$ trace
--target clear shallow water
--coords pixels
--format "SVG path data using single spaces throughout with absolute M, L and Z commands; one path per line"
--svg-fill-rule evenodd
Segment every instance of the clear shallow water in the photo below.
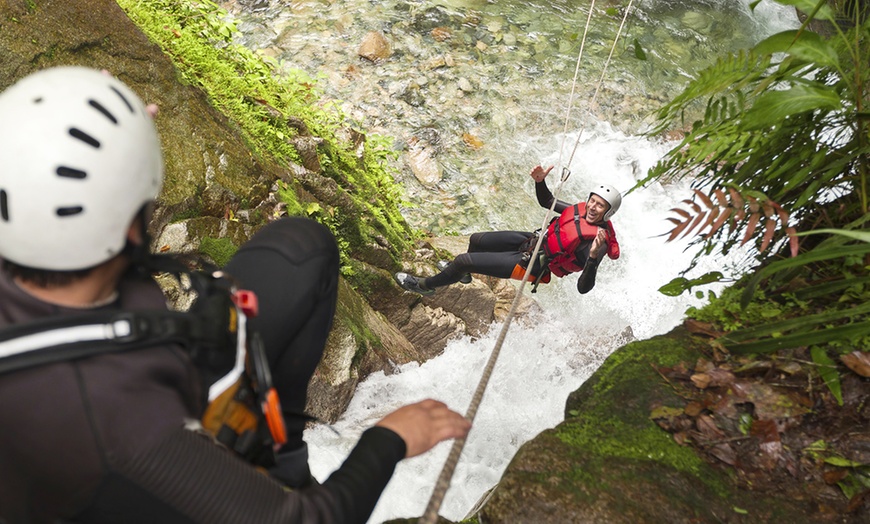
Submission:
M 396 164 L 414 207 L 404 211 L 413 224 L 439 235 L 448 232 L 466 233 L 490 221 L 493 214 L 510 217 L 527 203 L 514 192 L 531 166 L 549 151 L 534 151 L 535 143 L 561 132 L 576 130 L 595 120 L 607 121 L 624 132 L 636 133 L 649 124 L 651 113 L 683 86 L 690 73 L 709 64 L 720 52 L 750 46 L 769 34 L 796 25 L 794 14 L 778 4 L 763 2 L 751 13 L 746 0 L 635 0 L 594 107 L 590 102 L 629 0 L 596 2 L 575 87 L 572 81 L 591 2 L 570 0 L 530 1 L 444 0 L 440 1 L 372 0 L 249 1 L 224 2 L 238 18 L 244 44 L 280 61 L 287 68 L 298 68 L 321 78 L 326 96 L 338 101 L 349 117 L 367 130 L 397 138 L 396 148 L 406 153 L 416 144 L 424 144 L 440 172 L 437 182 L 420 182 L 412 173 L 405 153 Z M 389 59 L 376 65 L 356 55 L 364 36 L 369 31 L 383 32 L 394 52 Z M 489 209 L 484 192 L 506 202 L 507 211 Z M 568 114 L 568 100 L 573 87 L 576 91 L 574 109 Z M 635 42 L 646 52 L 647 60 L 636 59 Z
M 508 1 L 466 0 L 419 1 L 387 0 L 247 1 L 225 2 L 239 19 L 245 45 L 322 78 L 326 95 L 340 101 L 346 113 L 364 128 L 397 138 L 398 175 L 415 207 L 403 210 L 411 224 L 438 234 L 498 229 L 537 229 L 544 221 L 544 210 L 537 206 L 528 172 L 536 163 L 565 165 L 570 157 L 572 175 L 558 193 L 564 201 L 584 198 L 593 184 L 605 182 L 627 191 L 673 144 L 639 137 L 654 110 L 682 87 L 689 76 L 723 51 L 750 46 L 769 34 L 797 26 L 793 11 L 764 1 L 751 13 L 744 0 L 643 0 L 635 3 L 595 106 L 589 103 L 627 1 L 597 3 L 583 55 L 574 110 L 566 117 L 574 70 L 590 3 L 565 0 Z M 602 263 L 594 291 L 581 297 L 575 290 L 576 277 L 555 280 L 534 295 L 545 311 L 536 317 L 512 325 L 440 513 L 451 520 L 461 520 L 485 492 L 495 484 L 520 445 L 561 421 L 566 397 L 586 380 L 611 352 L 623 344 L 626 327 L 640 340 L 668 331 L 681 321 L 686 307 L 701 304 L 694 296 L 666 297 L 656 291 L 690 263 L 685 243 L 663 243 L 668 209 L 689 194 L 685 185 L 654 185 L 628 195 L 614 221 L 623 257 Z M 422 364 L 408 364 L 392 375 L 375 374 L 361 384 L 345 416 L 331 429 L 321 426 L 306 431 L 314 475 L 323 480 L 339 466 L 364 430 L 394 408 L 425 398 L 437 398 L 464 414 L 501 326 L 495 324 L 486 336 L 452 341 L 440 356 Z M 451 444 L 445 443 L 428 454 L 401 463 L 369 522 L 422 515 Z M 439 181 L 425 184 L 411 174 L 406 154 L 415 141 L 426 143 L 441 172 Z M 394 47 L 391 59 L 374 65 L 356 56 L 364 33 L 381 30 Z M 694 273 L 723 269 L 728 260 L 707 260 Z M 635 58 L 635 39 L 648 55 L 646 62 Z M 478 138 L 482 147 L 470 147 L 463 135 Z

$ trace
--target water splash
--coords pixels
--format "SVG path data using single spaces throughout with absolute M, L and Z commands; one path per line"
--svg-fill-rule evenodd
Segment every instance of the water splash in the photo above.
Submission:
M 562 422 L 566 397 L 586 380 L 613 350 L 626 343 L 626 329 L 639 339 L 666 332 L 680 321 L 687 306 L 701 303 L 693 297 L 666 298 L 656 290 L 675 276 L 675 271 L 688 266 L 692 254 L 684 251 L 685 243 L 667 244 L 658 236 L 666 226 L 663 218 L 675 200 L 688 193 L 688 187 L 655 185 L 627 196 L 613 221 L 624 253 L 618 261 L 603 261 L 595 289 L 583 297 L 576 292 L 576 277 L 568 277 L 540 287 L 535 296 L 545 311 L 537 316 L 512 324 L 440 514 L 452 520 L 461 520 L 488 489 L 495 485 L 518 448 L 541 431 Z M 313 474 L 322 480 L 342 463 L 362 431 L 399 406 L 426 398 L 440 399 L 459 412 L 465 412 L 501 327 L 495 324 L 482 339 L 465 338 L 451 342 L 441 355 L 423 364 L 406 364 L 394 375 L 374 374 L 361 383 L 345 415 L 335 426 L 341 436 L 322 426 L 305 432 L 311 451 Z M 564 199 L 583 198 L 593 184 L 602 180 L 624 191 L 672 145 L 626 135 L 605 124 L 597 125 L 580 143 L 570 177 L 564 187 Z M 369 522 L 422 515 L 451 444 L 443 443 L 430 453 L 400 463 Z M 527 223 L 541 222 L 545 210 L 538 207 L 534 217 L 528 210 Z M 530 178 L 525 190 L 530 202 L 534 202 Z M 546 139 L 556 152 L 561 137 Z M 541 160 L 545 163 L 558 161 L 557 153 Z M 573 145 L 576 135 L 565 141 Z

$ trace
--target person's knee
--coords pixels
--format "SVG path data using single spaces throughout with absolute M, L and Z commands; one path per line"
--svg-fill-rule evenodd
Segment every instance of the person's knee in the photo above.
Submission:
M 465 273 L 469 272 L 473 265 L 473 259 L 468 253 L 464 253 L 457 256 L 454 260 L 452 264 L 454 270 L 458 272 Z
M 335 238 L 329 229 L 323 225 L 313 220 L 300 217 L 286 217 L 264 226 L 244 247 L 249 248 L 265 247 L 276 251 L 293 263 L 298 265 L 314 257 L 325 257 L 327 265 L 337 264 L 339 255 L 338 248 Z

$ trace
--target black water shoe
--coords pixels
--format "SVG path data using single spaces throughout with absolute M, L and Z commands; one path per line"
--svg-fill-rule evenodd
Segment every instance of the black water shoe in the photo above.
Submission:
M 467 284 L 471 283 L 472 279 L 472 275 L 470 273 L 466 273 L 460 278 L 459 282 L 464 283 L 462 284 Z M 436 265 L 439 271 L 443 271 L 449 264 L 446 260 L 440 260 Z
M 403 289 L 426 296 L 434 294 L 436 290 L 424 288 L 417 277 L 401 272 L 395 273 L 395 278 L 397 282 Z

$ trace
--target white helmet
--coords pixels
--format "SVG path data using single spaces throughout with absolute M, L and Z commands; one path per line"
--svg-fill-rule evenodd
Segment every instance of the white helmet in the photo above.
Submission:
M 163 181 L 163 165 L 158 136 L 152 120 L 138 96 L 119 80 L 95 70 L 81 67 L 58 67 L 35 73 L 19 81 L 0 95 L 0 256 L 21 265 L 48 270 L 75 270 L 89 268 L 112 258 L 124 248 L 129 227 L 139 210 L 158 195 Z
M 618 210 L 621 204 L 622 198 L 620 193 L 612 186 L 604 184 L 601 184 L 590 192 L 590 198 L 593 194 L 603 198 L 609 205 L 609 209 L 604 213 L 603 220 L 605 221 L 609 220 Z

